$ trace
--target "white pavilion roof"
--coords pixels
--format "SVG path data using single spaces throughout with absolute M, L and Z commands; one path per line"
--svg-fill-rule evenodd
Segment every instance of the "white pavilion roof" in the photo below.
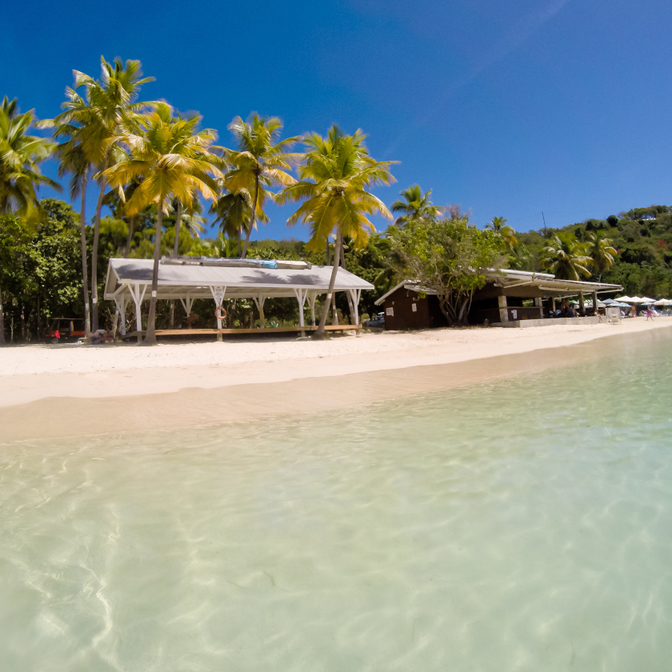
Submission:
M 328 290 L 333 266 L 312 266 L 306 262 L 192 258 L 163 258 L 159 265 L 157 298 L 175 298 L 188 295 L 194 298 L 212 298 L 211 287 L 226 287 L 226 298 L 263 296 L 270 297 L 295 297 L 295 290 L 306 290 L 320 294 Z M 127 259 L 111 258 L 109 262 L 105 288 L 105 299 L 111 299 L 123 292 L 127 286 L 151 286 L 153 265 L 152 259 Z M 334 291 L 359 290 L 374 290 L 372 284 L 339 266 Z

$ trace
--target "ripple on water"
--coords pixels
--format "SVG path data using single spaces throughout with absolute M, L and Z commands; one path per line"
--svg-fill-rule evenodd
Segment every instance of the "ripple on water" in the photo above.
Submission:
M 672 654 L 672 506 L 671 450 L 672 367 L 666 354 L 670 341 L 661 338 L 645 351 L 621 351 L 594 363 L 319 416 L 182 432 L 3 446 L 0 465 L 0 670 L 143 670 L 469 670 L 667 670 Z

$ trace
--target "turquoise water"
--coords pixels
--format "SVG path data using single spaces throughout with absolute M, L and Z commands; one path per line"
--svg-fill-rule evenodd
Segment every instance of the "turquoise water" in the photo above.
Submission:
M 326 415 L 177 433 L 4 445 L 0 450 L 0 670 L 33 672 L 305 670 L 331 672 L 368 670 L 461 671 L 669 671 L 672 652 L 672 338 L 658 332 L 636 341 L 612 343 L 600 359 L 507 380 Z

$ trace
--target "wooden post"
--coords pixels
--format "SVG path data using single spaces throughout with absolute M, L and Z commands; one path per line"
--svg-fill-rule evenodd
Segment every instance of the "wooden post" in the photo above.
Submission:
M 543 319 L 544 315 L 543 313 L 543 309 L 542 298 L 540 297 L 536 297 L 535 296 L 534 301 L 535 306 L 539 308 L 539 317 Z
M 595 290 L 592 294 L 594 311 L 594 315 L 597 316 L 598 314 L 597 293 Z
M 507 302 L 507 296 L 499 296 L 498 299 L 499 312 L 500 318 L 500 322 L 508 322 L 509 320 Z
M 579 290 L 579 315 L 583 317 L 585 314 L 584 299 L 583 292 Z

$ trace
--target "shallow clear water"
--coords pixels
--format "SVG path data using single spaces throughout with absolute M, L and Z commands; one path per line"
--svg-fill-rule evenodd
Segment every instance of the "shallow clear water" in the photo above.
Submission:
M 343 670 L 585 671 L 669 670 L 672 647 L 672 338 L 657 333 L 633 348 L 622 342 L 594 363 L 321 416 L 178 433 L 6 445 L 0 448 L 0 671 L 57 671 Z

